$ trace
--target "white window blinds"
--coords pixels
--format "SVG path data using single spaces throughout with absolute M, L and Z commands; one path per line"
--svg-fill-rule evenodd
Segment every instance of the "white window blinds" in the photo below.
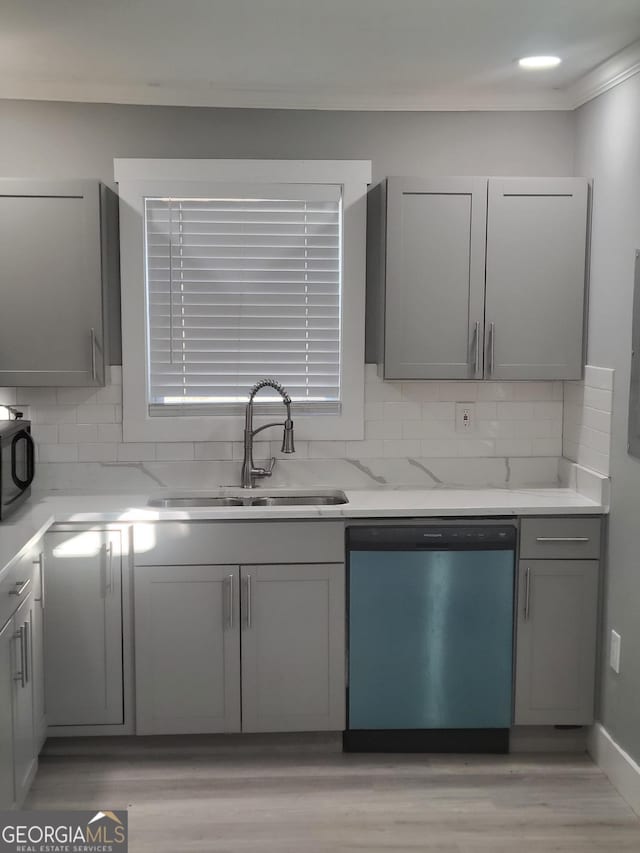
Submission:
M 262 376 L 274 376 L 286 387 L 295 403 L 326 411 L 337 411 L 340 403 L 341 268 L 341 187 L 316 185 L 288 192 L 286 197 L 234 198 L 145 198 L 148 389 L 149 413 L 158 415 L 212 406 L 234 408 L 246 401 L 248 389 Z

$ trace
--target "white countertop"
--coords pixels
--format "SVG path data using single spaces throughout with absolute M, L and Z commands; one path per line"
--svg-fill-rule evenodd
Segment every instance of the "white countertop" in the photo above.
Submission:
M 607 511 L 603 505 L 567 488 L 501 489 L 497 488 L 471 489 L 443 488 L 424 490 L 379 488 L 368 490 L 346 490 L 347 504 L 331 506 L 191 508 L 169 509 L 148 506 L 149 495 L 106 494 L 58 494 L 33 500 L 0 524 L 0 572 L 6 568 L 54 522 L 90 523 L 95 522 L 132 522 L 208 520 L 329 519 L 463 517 L 521 516 L 526 515 L 597 515 Z M 154 493 L 153 497 L 162 497 L 166 490 Z M 256 489 L 257 494 L 276 491 Z

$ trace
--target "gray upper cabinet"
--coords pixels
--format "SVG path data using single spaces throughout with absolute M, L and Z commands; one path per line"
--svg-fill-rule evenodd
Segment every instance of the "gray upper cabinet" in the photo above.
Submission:
M 579 379 L 582 374 L 588 203 L 588 181 L 578 178 L 468 178 L 391 178 L 371 190 L 369 204 L 367 359 L 377 361 L 384 379 L 471 379 L 524 380 Z
M 484 320 L 484 250 L 486 227 L 486 180 L 471 178 L 439 178 L 427 179 L 389 178 L 386 189 L 386 243 L 384 303 L 384 377 L 388 379 L 466 379 L 482 377 L 482 347 Z
M 3 302 L 0 318 L 0 386 L 87 386 L 104 384 L 108 357 L 107 300 L 118 275 L 117 250 L 117 207 L 114 194 L 96 181 L 34 181 L 2 179 L 0 183 L 0 278 Z
M 540 380 L 579 379 L 582 374 L 588 196 L 588 182 L 581 178 L 501 178 L 489 180 L 487 225 L 486 289 L 486 377 L 498 380 Z

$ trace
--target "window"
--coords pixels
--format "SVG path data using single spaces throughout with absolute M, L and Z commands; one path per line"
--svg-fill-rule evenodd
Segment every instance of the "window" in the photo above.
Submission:
M 120 184 L 123 321 L 124 440 L 224 440 L 241 437 L 241 416 L 251 385 L 267 375 L 279 379 L 293 399 L 297 435 L 301 438 L 361 438 L 363 411 L 365 199 L 371 164 L 358 161 L 178 161 L 118 160 L 115 175 Z M 256 402 L 264 413 L 272 412 L 280 399 L 264 391 Z
M 293 401 L 317 411 L 339 411 L 340 402 L 341 188 L 329 188 L 324 192 L 310 186 L 293 198 L 145 198 L 146 286 L 148 325 L 149 402 L 151 415 L 163 413 L 169 405 L 177 413 L 181 410 L 220 412 L 220 405 L 232 409 L 247 400 L 247 389 L 264 374 L 275 376 L 285 385 Z

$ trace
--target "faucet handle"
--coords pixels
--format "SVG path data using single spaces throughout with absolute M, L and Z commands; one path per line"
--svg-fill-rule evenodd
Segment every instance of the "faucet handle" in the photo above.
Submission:
M 269 477 L 272 475 L 274 467 L 276 463 L 276 457 L 271 457 L 268 467 L 262 467 L 254 468 L 252 472 L 254 477 Z

